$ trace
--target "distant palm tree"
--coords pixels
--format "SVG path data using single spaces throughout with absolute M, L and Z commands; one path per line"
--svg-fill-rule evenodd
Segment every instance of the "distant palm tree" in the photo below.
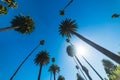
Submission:
M 55 60 L 54 56 L 51 60 L 52 62 L 53 65 L 55 61 Z M 49 70 L 50 74 L 50 80 L 52 80 L 52 72 L 50 71 Z
M 60 33 L 63 37 L 66 36 L 69 38 L 73 35 L 75 35 L 82 40 L 96 49 L 101 52 L 105 55 L 110 58 L 116 62 L 120 64 L 120 56 L 117 55 L 110 51 L 106 49 L 91 41 L 81 35 L 76 32 L 78 27 L 75 21 L 76 20 L 69 19 L 65 19 L 67 20 L 62 21 L 60 25 L 59 30 Z
M 112 18 L 118 18 L 120 15 L 120 14 L 119 14 L 116 13 L 112 15 Z
M 78 64 L 75 66 L 79 73 L 79 69 L 80 70 L 85 79 L 86 80 L 87 80 L 87 79 L 83 72 L 78 65 Z
M 53 64 L 55 62 L 55 58 L 53 56 L 52 60 Z
M 54 80 L 56 80 L 56 73 L 59 73 L 60 71 L 60 67 L 54 64 L 52 64 L 49 69 L 48 71 L 53 73 L 54 77 Z
M 0 4 L 0 15 L 4 15 L 8 13 L 8 9 L 7 8 Z
M 42 47 L 45 43 L 45 40 L 41 40 L 39 44 L 27 55 L 18 67 L 14 73 L 11 77 L 10 80 L 14 80 L 13 79 L 17 73 L 23 65 L 33 53 L 41 44 Z
M 2 0 L 3 2 L 7 4 L 9 8 L 14 8 L 15 10 L 18 6 L 18 5 L 14 0 Z
M 38 80 L 40 80 L 42 69 L 43 66 L 48 64 L 50 62 L 50 58 L 49 53 L 45 51 L 41 51 L 41 52 L 38 53 L 40 54 L 37 54 L 35 59 L 34 60 L 35 64 L 40 66 L 40 68 L 38 76 Z
M 61 75 L 59 75 L 57 80 L 65 80 L 65 78 Z
M 69 47 L 68 45 L 66 50 L 69 56 L 72 57 L 73 57 L 73 60 L 75 58 L 78 62 L 82 69 L 85 73 L 89 79 L 90 80 L 92 80 L 91 75 L 90 77 L 88 69 L 84 66 L 83 65 L 75 54 L 76 53 L 75 49 L 73 45 L 69 45 Z
M 32 31 L 33 33 L 33 31 L 35 27 L 34 28 L 34 23 L 32 19 L 31 20 L 30 16 L 26 16 L 20 15 L 19 16 L 15 16 L 15 17 L 11 22 L 11 27 L 1 28 L 0 27 L 0 32 L 1 32 L 14 29 L 14 30 L 19 32 L 23 34 L 30 34 Z
M 64 16 L 65 10 L 69 5 L 70 7 L 70 5 L 73 1 L 74 0 L 70 0 L 70 2 L 61 10 L 60 11 L 60 15 L 63 16 Z
M 79 73 L 75 74 L 77 75 L 77 80 L 84 80 L 84 79 Z

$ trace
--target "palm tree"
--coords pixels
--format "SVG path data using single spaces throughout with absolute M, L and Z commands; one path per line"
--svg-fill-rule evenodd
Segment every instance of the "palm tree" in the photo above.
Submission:
M 0 4 L 0 15 L 3 15 L 8 13 L 8 12 L 7 8 Z
M 85 79 L 86 80 L 87 80 L 87 79 L 83 72 L 78 65 L 78 64 L 75 66 L 79 73 L 79 69 L 80 70 Z
M 77 76 L 77 80 L 84 80 L 82 76 L 78 73 L 76 74 Z
M 45 51 L 41 51 L 41 52 L 38 53 L 40 54 L 37 54 L 35 59 L 34 60 L 35 64 L 40 66 L 40 68 L 38 76 L 38 80 L 40 80 L 42 69 L 43 66 L 48 64 L 50 62 L 50 58 L 49 53 Z
M 54 77 L 54 80 L 56 80 L 56 73 L 59 73 L 60 71 L 60 67 L 54 64 L 52 64 L 49 69 L 48 71 L 53 73 Z
M 70 5 L 73 1 L 74 0 L 70 0 L 70 2 L 61 10 L 60 11 L 60 15 L 63 16 L 64 16 L 65 9 L 69 6 L 70 6 Z
M 35 27 L 34 28 L 34 23 L 32 19 L 31 20 L 30 16 L 26 16 L 20 15 L 19 16 L 15 16 L 15 17 L 11 22 L 11 27 L 1 28 L 0 31 L 1 32 L 14 29 L 14 30 L 19 32 L 23 34 L 30 34 L 32 31 L 33 33 L 33 31 Z
M 118 18 L 120 15 L 120 14 L 119 14 L 116 13 L 112 15 L 112 18 Z
M 73 57 L 73 60 L 75 58 L 78 62 L 82 69 L 85 73 L 89 79 L 90 80 L 92 80 L 91 75 L 90 77 L 88 69 L 84 66 L 83 65 L 79 60 L 77 56 L 75 55 L 76 51 L 73 45 L 69 45 L 68 47 L 67 45 L 67 50 L 66 50 L 69 56 L 72 57 Z
M 105 55 L 113 60 L 119 64 L 120 64 L 120 56 L 117 55 L 110 51 L 106 49 L 91 41 L 81 35 L 76 32 L 78 27 L 77 26 L 76 22 L 74 22 L 76 21 L 71 19 L 67 19 L 63 21 L 62 21 L 60 25 L 59 30 L 60 33 L 63 37 L 66 36 L 69 38 L 73 35 L 75 35 L 82 40 L 96 49 L 101 52 Z
M 82 56 L 83 58 L 92 69 L 98 76 L 101 80 L 104 80 L 101 76 L 96 70 L 85 58 L 85 57 Z
M 65 78 L 61 75 L 59 75 L 57 80 L 65 80 Z
M 52 60 L 53 64 L 55 62 L 55 58 L 53 56 Z
M 50 74 L 50 80 L 52 80 L 52 72 L 50 71 L 49 70 Z M 54 65 L 55 60 L 54 56 L 51 60 Z
M 7 4 L 9 8 L 14 8 L 15 10 L 18 6 L 18 5 L 14 0 L 3 0 L 3 2 Z
M 14 80 L 13 79 L 17 73 L 23 65 L 33 53 L 41 44 L 42 47 L 45 43 L 45 40 L 41 40 L 39 44 L 28 54 L 18 67 L 11 77 L 10 80 Z

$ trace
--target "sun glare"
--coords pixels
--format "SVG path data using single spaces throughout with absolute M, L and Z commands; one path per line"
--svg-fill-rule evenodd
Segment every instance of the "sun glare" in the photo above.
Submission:
M 84 56 L 88 55 L 88 49 L 85 45 L 81 44 L 77 44 L 75 45 L 76 51 L 76 55 L 78 56 L 82 55 L 80 56 Z

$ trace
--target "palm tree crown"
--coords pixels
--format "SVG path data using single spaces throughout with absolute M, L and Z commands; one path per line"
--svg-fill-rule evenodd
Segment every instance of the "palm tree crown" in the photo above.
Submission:
M 11 22 L 11 27 L 15 27 L 18 26 L 20 27 L 15 29 L 15 30 L 23 34 L 30 34 L 34 29 L 34 24 L 33 20 L 29 17 L 31 16 L 27 16 L 19 15 L 20 16 L 15 16 L 15 17 Z
M 112 15 L 112 18 L 118 18 L 120 15 L 120 14 L 119 14 L 116 13 Z
M 71 30 L 73 32 L 77 31 L 77 27 L 78 29 L 76 22 L 75 24 L 75 20 L 67 19 L 63 21 L 62 21 L 60 25 L 59 30 L 60 34 L 63 36 L 71 37 L 72 35 Z
M 61 75 L 59 75 L 57 80 L 65 80 L 65 78 Z
M 56 65 L 52 64 L 49 69 L 48 71 L 53 73 L 54 77 L 54 80 L 56 80 L 56 73 L 59 73 L 60 71 L 60 67 Z
M 37 54 L 35 59 L 34 60 L 36 65 L 44 65 L 49 63 L 50 61 L 49 55 L 48 52 L 44 51 L 42 51 L 38 54 Z
M 35 64 L 40 66 L 40 68 L 38 76 L 38 80 L 40 80 L 41 75 L 42 71 L 42 67 L 46 64 L 47 65 L 50 61 L 49 53 L 45 51 L 41 51 L 41 52 L 37 54 L 35 59 L 34 60 Z

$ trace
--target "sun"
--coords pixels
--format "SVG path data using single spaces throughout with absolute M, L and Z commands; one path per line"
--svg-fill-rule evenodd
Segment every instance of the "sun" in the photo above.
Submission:
M 82 44 L 75 44 L 76 54 L 78 56 L 84 56 L 88 55 L 88 47 Z

